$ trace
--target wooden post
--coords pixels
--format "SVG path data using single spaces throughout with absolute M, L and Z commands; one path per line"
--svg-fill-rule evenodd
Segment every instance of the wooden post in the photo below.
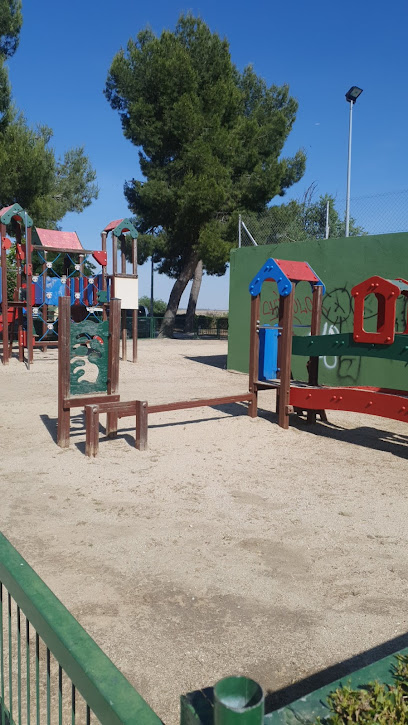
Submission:
M 257 385 L 259 374 L 259 334 L 258 330 L 260 303 L 260 296 L 259 294 L 255 297 L 251 297 L 250 326 L 250 346 L 249 369 L 249 391 L 253 393 L 253 397 L 248 406 L 248 415 L 253 418 L 257 417 Z
M 138 333 L 138 309 L 134 309 L 136 310 L 132 310 L 132 359 L 133 363 L 137 363 L 137 355 Z M 132 270 L 134 275 L 137 275 L 138 272 L 137 267 L 137 239 L 133 237 L 132 242 Z
M 86 436 L 86 441 L 85 454 L 89 457 L 94 457 L 98 454 L 99 446 L 99 405 L 86 405 L 85 408 Z
M 48 315 L 48 305 L 46 302 L 46 289 L 47 269 L 47 265 L 45 260 L 42 267 L 43 274 L 42 275 L 42 296 L 43 294 L 42 303 L 42 316 L 43 320 L 42 325 L 42 335 L 43 339 L 45 338 L 47 333 Z M 46 346 L 42 346 L 42 352 L 46 352 Z M 44 251 L 44 257 L 47 261 L 47 253 L 48 252 Z M 35 304 L 35 298 L 34 301 Z
M 27 347 L 29 364 L 33 363 L 33 311 L 32 288 L 32 252 L 31 231 L 31 227 L 27 227 L 26 252 L 26 275 L 27 305 Z
M 135 446 L 137 449 L 142 451 L 147 450 L 148 420 L 148 405 L 147 401 L 136 401 L 136 431 Z
M 3 240 L 6 235 L 6 225 L 2 222 L 0 225 L 1 247 L 1 267 L 2 289 L 2 322 L 3 330 L 2 334 L 3 350 L 2 359 L 3 365 L 7 365 L 9 362 L 9 349 L 8 345 L 9 337 L 8 312 L 7 272 L 7 252 Z
M 69 448 L 70 426 L 70 409 L 64 407 L 64 400 L 69 399 L 70 395 L 70 299 L 67 295 L 59 298 L 58 327 L 58 417 L 57 442 L 60 447 L 65 448 Z
M 121 326 L 122 330 L 121 334 L 122 340 L 122 360 L 127 361 L 127 338 L 126 315 L 126 310 L 122 308 L 121 317 Z M 120 238 L 121 248 L 121 273 L 126 275 L 126 266 L 125 243 L 125 236 L 122 234 Z
M 117 240 L 116 236 L 112 233 L 112 271 L 111 286 L 110 297 L 111 299 L 115 297 L 115 277 L 117 273 Z
M 277 360 L 278 378 L 282 377 L 280 373 L 281 367 L 281 348 L 282 338 L 283 316 L 283 300 L 282 296 L 279 297 L 278 318 L 278 333 Z M 279 409 L 280 389 L 281 388 L 277 388 L 276 393 L 276 413 L 278 414 Z
M 281 365 L 279 396 L 278 425 L 286 430 L 289 426 L 289 413 L 290 391 L 291 369 L 292 342 L 293 330 L 293 317 L 294 303 L 295 287 L 292 283 L 292 289 L 288 296 L 283 297 L 283 328 L 281 331 L 281 344 L 280 367 Z
M 311 335 L 319 335 L 321 324 L 323 290 L 321 286 L 314 285 L 313 290 L 312 311 L 311 328 Z M 308 365 L 308 379 L 309 385 L 316 386 L 318 385 L 318 379 L 319 357 L 310 357 Z M 322 420 L 328 421 L 325 412 L 326 411 L 307 410 L 307 423 L 312 424 L 316 422 L 316 415 L 319 413 Z
M 107 291 L 107 267 L 102 265 L 102 291 Z M 101 243 L 102 251 L 107 252 L 107 232 L 103 231 L 101 234 Z M 102 318 L 104 322 L 107 318 L 107 307 L 106 303 L 103 303 Z
M 120 332 L 121 304 L 119 299 L 111 298 L 110 303 L 109 326 L 109 340 L 108 363 L 108 382 L 107 391 L 108 395 L 117 393 L 119 386 L 119 348 Z M 118 420 L 118 415 L 114 412 L 109 412 L 107 416 L 106 432 L 109 437 L 113 437 L 117 434 Z

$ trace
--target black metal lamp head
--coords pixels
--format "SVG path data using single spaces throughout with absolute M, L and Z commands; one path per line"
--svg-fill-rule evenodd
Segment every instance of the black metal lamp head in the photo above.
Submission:
M 354 104 L 363 91 L 364 90 L 356 86 L 352 86 L 349 90 L 345 95 L 346 101 L 351 102 Z

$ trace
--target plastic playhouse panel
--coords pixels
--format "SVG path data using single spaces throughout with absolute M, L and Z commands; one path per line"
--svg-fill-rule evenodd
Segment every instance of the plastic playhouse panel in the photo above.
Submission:
M 115 277 L 115 297 L 121 299 L 121 308 L 129 310 L 138 310 L 138 279 L 119 277 Z
M 260 380 L 272 380 L 277 378 L 278 331 L 278 327 L 269 327 L 259 329 L 259 374 L 258 376 Z

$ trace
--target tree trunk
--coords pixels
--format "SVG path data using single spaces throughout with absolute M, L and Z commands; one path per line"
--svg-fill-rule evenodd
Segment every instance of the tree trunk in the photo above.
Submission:
M 195 269 L 188 305 L 186 315 L 185 326 L 184 331 L 191 334 L 194 330 L 194 320 L 197 302 L 201 286 L 203 271 L 203 265 L 202 260 L 199 260 Z
M 171 291 L 167 307 L 158 337 L 160 338 L 167 337 L 172 338 L 174 329 L 175 320 L 181 297 L 188 283 L 194 275 L 194 271 L 199 260 L 197 253 L 193 253 L 185 264 L 179 276 L 175 282 Z

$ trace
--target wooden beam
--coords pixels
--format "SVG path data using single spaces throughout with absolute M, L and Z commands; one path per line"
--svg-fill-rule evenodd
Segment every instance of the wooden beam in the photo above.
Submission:
M 181 401 L 172 403 L 148 406 L 148 414 L 163 412 L 200 407 L 205 407 L 228 404 L 239 402 L 253 401 L 253 393 L 250 392 L 243 395 L 236 395 L 212 398 L 187 401 Z
M 70 299 L 66 296 L 59 297 L 58 314 L 59 333 L 58 348 L 58 414 L 57 443 L 62 448 L 69 448 L 70 426 L 70 408 L 66 406 L 66 401 L 70 399 Z
M 255 297 L 251 297 L 250 320 L 250 330 L 249 373 L 249 391 L 253 394 L 248 409 L 248 415 L 253 418 L 257 417 L 257 397 L 258 389 L 257 384 L 259 373 L 259 333 L 258 329 L 259 323 L 260 301 L 260 294 Z
M 279 390 L 279 398 L 278 421 L 279 426 L 285 429 L 289 428 L 289 408 L 291 372 L 291 363 L 293 324 L 294 297 L 295 289 L 293 283 L 290 294 L 282 298 L 283 308 L 283 315 L 281 336 L 280 377 L 281 382 Z
M 120 325 L 121 305 L 120 300 L 114 298 L 110 300 L 109 325 L 109 339 L 108 362 L 108 382 L 107 391 L 108 395 L 117 394 L 119 386 L 119 352 L 120 330 Z M 106 429 L 108 437 L 115 437 L 117 430 L 118 417 L 115 412 L 110 412 L 107 417 L 107 422 Z

